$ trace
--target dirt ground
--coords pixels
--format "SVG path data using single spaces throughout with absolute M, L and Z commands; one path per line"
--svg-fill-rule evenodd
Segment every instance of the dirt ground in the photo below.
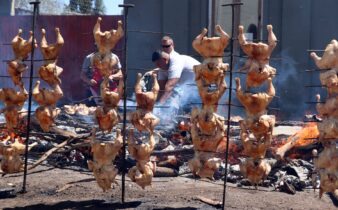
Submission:
M 0 209 L 112 209 L 215 209 L 216 207 L 211 206 L 195 199 L 197 195 L 216 200 L 222 200 L 223 186 L 223 181 L 196 180 L 188 176 L 161 178 L 154 178 L 152 187 L 148 187 L 144 190 L 134 183 L 130 182 L 129 178 L 126 178 L 125 201 L 124 205 L 121 204 L 121 176 L 117 177 L 117 181 L 120 185 L 115 185 L 111 191 L 104 193 L 97 185 L 91 172 L 55 168 L 51 166 L 46 165 L 37 167 L 27 177 L 27 193 L 23 194 L 19 194 L 14 198 L 0 199 Z M 271 189 L 260 187 L 256 190 L 252 188 L 241 188 L 229 183 L 226 195 L 226 209 L 326 209 L 338 209 L 328 195 L 324 195 L 322 199 L 318 199 L 318 190 L 315 194 L 311 189 L 302 192 L 298 192 L 294 195 L 274 191 Z M 0 189 L 7 188 L 9 183 L 15 186 L 15 190 L 21 190 L 23 178 L 22 174 L 14 174 L 5 176 L 0 178 Z

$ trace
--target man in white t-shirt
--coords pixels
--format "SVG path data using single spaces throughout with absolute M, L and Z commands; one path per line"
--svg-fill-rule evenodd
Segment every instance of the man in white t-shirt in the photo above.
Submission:
M 160 90 L 163 90 L 160 95 L 159 102 L 162 104 L 166 103 L 170 97 L 175 97 L 174 92 L 176 92 L 180 95 L 179 91 L 176 91 L 185 84 L 189 83 L 193 83 L 194 77 L 193 66 L 201 64 L 200 62 L 193 58 L 189 56 L 185 55 L 181 55 L 177 53 L 171 53 L 169 54 L 163 51 L 155 51 L 152 55 L 152 60 L 156 65 L 160 69 L 157 69 L 157 78 L 160 86 Z

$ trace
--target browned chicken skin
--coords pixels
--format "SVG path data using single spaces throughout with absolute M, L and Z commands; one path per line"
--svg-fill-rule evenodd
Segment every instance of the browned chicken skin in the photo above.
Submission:
M 8 66 L 7 70 L 9 75 L 11 76 L 12 80 L 15 85 L 21 86 L 23 85 L 22 80 L 22 74 L 27 68 L 26 64 L 25 64 L 20 60 L 12 60 L 8 62 Z
M 123 29 L 122 28 L 122 21 L 118 21 L 118 26 L 117 30 L 104 31 L 103 33 L 101 30 L 101 24 L 102 18 L 100 17 L 99 16 L 93 30 L 94 38 L 98 48 L 100 54 L 105 54 L 110 52 L 115 46 L 120 39 L 121 38 L 123 37 L 124 33 Z
M 23 39 L 21 36 L 22 34 L 22 29 L 20 29 L 19 28 L 18 33 L 13 39 L 11 43 L 12 43 L 13 52 L 14 52 L 15 59 L 22 60 L 20 61 L 27 59 L 29 54 L 32 50 L 32 39 L 33 34 L 31 30 L 29 33 L 29 37 L 28 41 Z M 34 40 L 34 45 L 35 49 L 37 47 L 36 40 Z
M 50 86 L 59 85 L 61 84 L 60 74 L 63 72 L 63 68 L 60 67 L 55 64 L 57 63 L 48 63 L 50 64 L 42 65 L 39 69 L 39 74 L 40 78 L 49 84 Z
M 19 126 L 21 121 L 22 121 L 24 117 L 27 113 L 23 111 L 19 110 L 22 109 L 14 105 L 10 105 L 12 106 L 7 106 L 3 109 L 0 111 L 4 113 L 4 115 L 6 122 L 6 128 L 10 131 L 12 131 Z
M 40 81 L 37 81 L 32 91 L 32 95 L 35 101 L 41 106 L 55 106 L 57 102 L 63 95 L 63 93 L 59 85 L 57 83 L 55 86 L 53 90 L 48 90 L 44 88 L 42 89 L 38 88 L 40 87 Z
M 314 61 L 319 69 L 329 69 L 333 68 L 338 69 L 338 43 L 334 38 L 326 47 L 324 53 L 322 57 L 320 57 L 314 52 L 313 51 L 310 55 L 311 57 Z
M 238 29 L 239 31 L 238 40 L 239 38 L 239 43 L 244 53 L 248 55 L 250 60 L 251 59 L 256 61 L 260 64 L 268 64 L 271 54 L 274 48 L 276 47 L 277 43 L 276 44 L 277 39 L 274 33 L 273 34 L 273 29 L 272 25 L 267 25 L 268 37 L 268 44 L 262 43 L 263 42 L 255 43 L 251 43 L 247 42 L 247 41 L 244 34 L 244 28 L 241 24 Z
M 151 112 L 140 109 L 139 109 L 132 113 L 131 114 L 131 118 L 130 120 L 134 127 L 137 128 L 138 131 L 144 131 L 153 132 L 156 126 L 159 124 L 160 121 L 161 120 L 157 117 Z
M 117 107 L 120 100 L 123 96 L 123 90 L 124 84 L 123 79 L 122 77 L 119 81 L 119 84 L 117 90 L 117 92 L 111 91 L 110 92 L 109 86 L 109 82 L 108 78 L 105 78 L 101 84 L 101 97 L 103 101 L 104 106 L 107 108 L 115 108 Z
M 46 38 L 46 32 L 44 28 L 41 29 L 42 36 L 41 43 L 40 42 L 41 52 L 42 54 L 46 64 L 53 63 L 57 60 L 59 53 L 61 49 L 64 44 L 64 40 L 60 32 L 60 30 L 59 28 L 55 28 L 56 37 L 56 41 L 55 44 L 52 44 L 48 45 Z
M 113 57 L 111 52 L 105 53 L 107 54 L 102 54 L 98 52 L 93 55 L 91 59 L 91 61 L 92 65 L 97 69 L 98 69 L 100 73 L 103 77 L 107 77 L 113 73 L 115 65 L 119 62 L 118 61 L 114 56 Z
M 256 118 L 254 117 L 260 116 L 266 113 L 266 109 L 267 107 L 270 103 L 275 95 L 275 91 L 274 87 L 272 83 L 272 79 L 270 78 L 267 80 L 268 84 L 268 89 L 266 93 L 253 93 L 255 94 L 249 93 L 244 93 L 241 88 L 240 80 L 241 79 L 237 78 L 235 79 L 236 83 L 236 92 L 237 98 L 245 108 L 247 113 L 248 117 L 251 117 Z
M 4 88 L 0 89 L 0 101 L 2 101 L 4 102 L 6 106 L 16 106 L 21 109 L 24 104 L 24 103 L 28 98 L 28 93 L 22 84 L 20 87 L 20 91 L 18 92 L 11 88 Z
M 50 106 L 39 106 L 35 111 L 35 116 L 40 126 L 44 132 L 49 132 L 50 128 L 53 124 L 55 119 L 61 111 L 59 108 L 55 108 Z
M 328 117 L 331 116 L 335 118 L 338 118 L 338 96 L 332 97 L 333 98 L 328 98 L 325 103 L 321 103 L 320 101 L 320 97 L 321 98 L 319 94 L 317 94 L 316 97 L 318 104 L 317 102 L 316 108 L 319 114 L 324 117 Z
M 115 178 L 118 172 L 118 170 L 114 167 L 113 162 L 116 156 L 122 147 L 123 142 L 121 132 L 120 130 L 116 130 L 116 137 L 114 141 L 104 142 L 95 139 L 95 134 L 96 132 L 94 128 L 92 135 L 91 144 L 91 151 L 93 154 L 93 161 L 89 160 L 88 163 L 88 168 L 94 172 L 94 175 L 99 186 L 105 191 L 110 189 L 113 182 L 116 183 Z
M 135 86 L 135 90 L 137 106 L 138 109 L 141 109 L 152 112 L 159 92 L 160 87 L 159 86 L 156 74 L 152 74 L 153 82 L 152 90 L 147 92 L 143 92 L 140 83 L 142 76 L 143 75 L 139 73 L 137 76 L 137 80 Z
M 242 163 L 240 165 L 240 170 L 244 176 L 245 177 L 252 183 L 250 184 L 256 185 L 266 178 L 270 172 L 271 170 L 271 166 L 263 159 L 259 159 L 255 160 L 251 159 L 247 159 Z
M 215 171 L 219 168 L 222 162 L 221 158 L 216 158 L 214 153 L 197 151 L 196 150 L 194 158 L 189 161 L 188 164 L 190 169 L 195 176 L 197 175 L 202 178 L 208 178 L 213 180 Z
M 320 134 L 319 135 L 319 140 L 322 141 L 331 141 L 337 139 L 338 135 L 338 118 L 330 117 L 323 119 L 323 121 L 317 123 L 318 129 Z
M 13 138 L 9 137 L 7 139 L 0 141 L 0 155 L 2 156 L 1 165 L 1 169 L 3 172 L 8 174 L 13 173 L 19 172 L 23 170 L 23 162 L 20 157 L 21 154 L 22 156 L 25 152 L 25 144 L 20 142 L 18 138 L 11 139 Z M 29 150 L 34 147 L 38 143 L 34 143 L 28 146 L 28 150 Z
M 193 41 L 192 44 L 193 48 L 201 55 L 205 58 L 212 57 L 222 57 L 224 53 L 224 50 L 227 46 L 229 42 L 230 38 L 228 34 L 222 30 L 221 26 L 216 24 L 215 28 L 216 32 L 221 36 L 219 37 L 206 37 L 207 31 L 205 27 L 202 31 Z
M 338 67 L 337 69 L 333 69 L 320 73 L 320 80 L 322 85 L 325 86 L 328 92 L 328 96 L 330 97 L 338 94 Z
M 116 125 L 118 124 L 120 118 L 116 110 L 116 109 L 111 108 L 97 107 L 97 109 L 95 111 L 95 117 L 99 125 L 99 128 L 103 131 L 111 132 L 112 128 Z

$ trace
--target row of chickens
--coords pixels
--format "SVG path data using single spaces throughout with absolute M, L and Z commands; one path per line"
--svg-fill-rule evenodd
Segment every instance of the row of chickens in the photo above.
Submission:
M 313 52 L 311 56 L 320 70 L 320 79 L 321 83 L 327 90 L 328 94 L 325 102 L 320 102 L 321 98 L 319 94 L 316 97 L 318 102 L 316 106 L 318 113 L 323 118 L 322 122 L 318 122 L 319 138 L 320 141 L 324 147 L 324 150 L 318 155 L 318 151 L 314 151 L 314 164 L 319 175 L 320 179 L 320 198 L 324 192 L 335 192 L 338 188 L 338 150 L 336 146 L 336 142 L 338 139 L 338 43 L 336 40 L 332 40 L 327 46 L 322 57 L 317 56 L 317 54 Z
M 248 42 L 243 32 L 243 26 L 239 26 L 239 32 L 238 39 L 242 50 L 248 57 L 246 64 L 242 69 L 247 71 L 246 86 L 247 91 L 245 92 L 242 90 L 239 77 L 235 79 L 236 83 L 236 95 L 238 100 L 244 107 L 246 111 L 247 117 L 245 120 L 240 121 L 240 127 L 241 129 L 240 136 L 244 150 L 244 154 L 248 157 L 240 165 L 241 172 L 252 184 L 256 185 L 269 174 L 271 167 L 264 159 L 266 152 L 270 145 L 272 138 L 273 129 L 275 124 L 275 115 L 267 115 L 267 107 L 275 96 L 275 90 L 272 83 L 272 79 L 276 73 L 276 69 L 269 65 L 269 60 L 272 52 L 276 45 L 277 40 L 273 32 L 271 24 L 267 26 L 268 36 L 268 44 L 260 42 L 258 43 Z M 265 82 L 267 82 L 267 91 L 263 92 L 253 93 L 249 92 L 250 88 L 260 86 Z
M 221 27 L 218 24 L 215 28 L 220 37 L 206 37 L 207 29 L 204 29 L 194 40 L 192 44 L 193 48 L 202 56 L 204 60 L 202 64 L 194 66 L 195 79 L 201 99 L 203 104 L 202 109 L 194 108 L 191 113 L 191 133 L 192 141 L 194 146 L 195 154 L 194 158 L 189 161 L 189 167 L 193 174 L 203 178 L 208 178 L 213 179 L 215 171 L 219 169 L 222 161 L 217 153 L 219 153 L 220 145 L 224 145 L 226 128 L 224 117 L 217 114 L 216 115 L 218 103 L 220 99 L 226 91 L 225 74 L 228 69 L 229 65 L 223 62 L 223 58 L 224 50 L 227 46 L 230 38 L 227 33 L 223 31 Z
M 24 87 L 24 83 L 22 81 L 23 72 L 27 69 L 27 65 L 24 62 L 32 51 L 32 46 L 37 47 L 36 40 L 33 44 L 33 34 L 31 31 L 28 41 L 22 38 L 22 30 L 19 29 L 18 33 L 11 42 L 14 54 L 14 59 L 8 62 L 8 72 L 15 86 L 19 86 L 20 90 L 18 93 L 12 88 L 4 88 L 0 89 L 0 100 L 4 102 L 5 108 L 1 111 L 4 113 L 6 121 L 6 126 L 9 132 L 12 132 L 24 124 L 24 117 L 28 113 L 23 110 L 23 106 L 28 97 L 28 93 Z M 38 81 L 32 93 L 33 97 L 40 106 L 35 112 L 35 115 L 41 127 L 44 131 L 48 131 L 53 121 L 59 110 L 55 108 L 55 104 L 59 98 L 63 95 L 60 85 L 61 82 L 58 76 L 62 72 L 62 68 L 56 66 L 56 62 L 60 49 L 64 43 L 63 39 L 58 28 L 56 28 L 57 42 L 52 45 L 48 45 L 46 39 L 44 28 L 42 31 L 41 50 L 45 63 L 39 70 L 39 74 L 42 79 L 46 80 L 49 84 L 54 85 L 54 90 L 51 91 L 43 89 L 39 89 L 40 82 Z M 4 157 L 1 163 L 2 171 L 6 173 L 12 173 L 20 171 L 23 167 L 20 155 L 24 153 L 24 149 L 25 145 L 22 142 L 18 141 L 18 137 L 10 137 L 10 139 L 2 141 L 0 146 L 1 154 Z

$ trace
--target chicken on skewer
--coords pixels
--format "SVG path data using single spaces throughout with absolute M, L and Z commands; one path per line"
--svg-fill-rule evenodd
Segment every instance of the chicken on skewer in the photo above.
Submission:
M 56 38 L 56 42 L 57 43 L 48 45 L 46 37 L 46 32 L 44 28 L 41 29 L 42 37 L 40 44 L 42 54 L 46 64 L 53 63 L 57 60 L 59 54 L 61 49 L 64 44 L 64 40 L 60 32 L 60 30 L 59 28 L 55 28 Z
M 136 96 L 137 108 L 140 109 L 145 110 L 150 112 L 153 111 L 154 106 L 160 89 L 157 78 L 157 76 L 156 74 L 152 74 L 153 82 L 152 90 L 147 92 L 143 92 L 142 89 L 140 82 L 142 78 L 142 74 L 139 73 L 137 76 L 137 80 L 135 86 L 135 92 Z
M 119 84 L 117 88 L 117 92 L 111 91 L 109 88 L 109 79 L 107 78 L 105 78 L 101 84 L 101 97 L 106 108 L 115 108 L 117 107 L 119 102 L 123 95 L 124 90 L 123 89 L 124 85 L 123 78 L 120 78 L 119 80 Z
M 58 84 L 56 85 L 55 86 L 53 90 L 49 90 L 44 88 L 40 89 L 40 81 L 37 81 L 32 91 L 32 95 L 36 102 L 41 106 L 51 106 L 55 107 L 57 102 L 63 95 L 63 93 L 59 85 Z
M 32 50 L 33 34 L 31 30 L 29 33 L 29 39 L 27 40 L 25 40 L 21 37 L 22 33 L 22 29 L 18 29 L 18 34 L 13 38 L 12 42 L 11 42 L 15 58 L 15 59 L 22 60 L 20 61 L 27 59 L 29 54 Z M 37 48 L 36 40 L 34 40 L 34 47 Z
M 333 39 L 326 47 L 324 53 L 322 57 L 320 57 L 314 52 L 311 53 L 310 56 L 314 61 L 319 69 L 329 69 L 333 68 L 338 69 L 338 44 L 337 40 Z

